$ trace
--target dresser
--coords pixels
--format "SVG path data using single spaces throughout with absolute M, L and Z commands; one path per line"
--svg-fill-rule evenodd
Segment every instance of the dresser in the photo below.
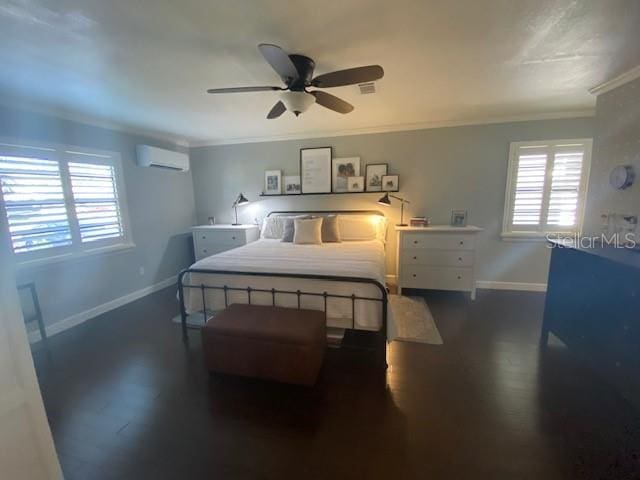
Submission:
M 474 276 L 476 234 L 483 229 L 474 226 L 456 227 L 435 225 L 428 227 L 404 227 L 396 226 L 397 240 L 396 268 L 397 274 L 398 293 L 402 293 L 402 288 L 449 290 L 469 292 L 475 300 L 475 274 Z
M 256 225 L 235 225 L 222 224 L 218 225 L 205 225 L 193 227 L 192 229 L 195 257 L 197 261 L 203 258 L 253 242 L 259 238 L 259 227 Z
M 562 340 L 570 350 L 588 364 L 635 406 L 640 407 L 640 250 L 597 246 L 586 248 L 578 248 L 552 243 L 552 250 L 542 330 L 541 342 L 545 346 L 550 332 Z

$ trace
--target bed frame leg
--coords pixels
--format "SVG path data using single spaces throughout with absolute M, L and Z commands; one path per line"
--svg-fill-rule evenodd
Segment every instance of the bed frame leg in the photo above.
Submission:
M 385 333 L 382 332 L 378 334 L 378 348 L 376 349 L 377 353 L 377 363 L 380 368 L 384 370 L 388 369 L 387 358 L 387 341 Z
M 182 339 L 185 344 L 189 343 L 188 342 L 187 321 L 187 314 L 185 305 L 184 300 L 184 294 L 183 277 L 186 272 L 186 269 L 179 274 L 178 279 L 178 294 L 180 306 L 181 321 Z

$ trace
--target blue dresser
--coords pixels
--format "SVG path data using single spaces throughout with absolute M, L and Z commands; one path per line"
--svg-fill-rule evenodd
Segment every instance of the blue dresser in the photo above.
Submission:
M 573 351 L 579 355 L 617 389 L 626 398 L 640 407 L 640 251 L 613 247 L 581 248 L 555 246 L 552 252 L 541 340 L 544 345 L 547 341 L 549 332 L 553 333 Z

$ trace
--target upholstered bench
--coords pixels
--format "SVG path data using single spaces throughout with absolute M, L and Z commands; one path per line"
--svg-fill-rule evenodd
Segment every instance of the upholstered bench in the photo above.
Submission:
M 326 342 L 326 324 L 324 312 L 319 311 L 257 305 L 232 304 L 207 322 L 202 331 L 202 339 L 206 365 L 209 371 L 253 377 L 310 386 L 314 385 L 323 360 Z

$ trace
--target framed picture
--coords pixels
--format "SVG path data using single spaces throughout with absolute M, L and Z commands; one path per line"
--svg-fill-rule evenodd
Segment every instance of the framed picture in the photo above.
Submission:
M 382 191 L 382 177 L 387 175 L 388 164 L 371 164 L 366 166 L 366 191 L 371 192 Z
M 301 192 L 300 178 L 299 174 L 294 176 L 284 176 L 284 194 L 300 194 Z
M 451 220 L 450 225 L 457 227 L 462 227 L 466 226 L 467 220 L 467 210 L 452 210 L 451 215 Z
M 281 170 L 265 170 L 265 195 L 278 195 L 282 193 L 281 178 L 282 177 Z
M 390 192 L 399 192 L 399 175 L 384 175 L 382 178 L 382 190 Z
M 352 158 L 336 158 L 332 159 L 332 192 L 348 192 L 348 179 L 351 177 L 355 177 L 360 175 L 360 157 L 354 157 Z
M 364 190 L 364 177 L 362 176 L 354 176 L 352 177 L 348 177 L 347 181 L 348 183 L 348 192 L 363 192 Z
M 331 193 L 331 171 L 332 147 L 322 147 L 320 148 L 308 148 L 300 150 L 300 166 L 301 188 L 301 193 L 305 194 L 312 193 Z

